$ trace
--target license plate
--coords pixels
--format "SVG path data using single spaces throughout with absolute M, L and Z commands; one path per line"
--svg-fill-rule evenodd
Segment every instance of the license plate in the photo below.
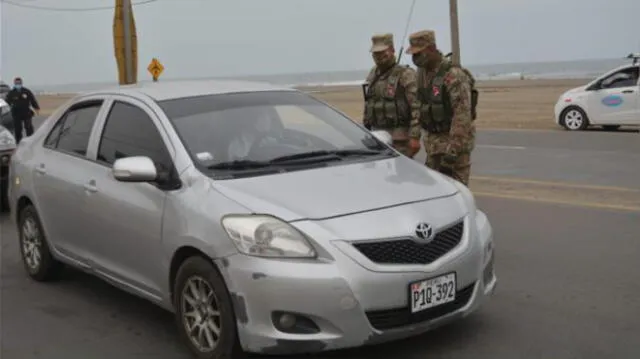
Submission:
M 438 306 L 455 300 L 456 292 L 456 273 L 450 273 L 445 275 L 417 282 L 410 284 L 410 299 L 411 313 L 414 313 Z

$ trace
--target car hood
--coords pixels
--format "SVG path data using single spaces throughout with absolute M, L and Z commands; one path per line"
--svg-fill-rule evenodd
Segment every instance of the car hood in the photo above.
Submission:
M 399 156 L 394 158 L 332 166 L 277 174 L 229 180 L 212 180 L 215 189 L 256 213 L 267 213 L 288 221 L 303 219 L 318 219 L 341 216 L 414 202 L 453 195 L 459 190 L 440 174 L 415 161 L 403 156 Z
M 582 85 L 584 86 L 580 86 L 573 88 L 572 88 L 564 92 L 563 95 L 564 96 L 581 92 L 585 91 L 588 86 L 589 85 Z

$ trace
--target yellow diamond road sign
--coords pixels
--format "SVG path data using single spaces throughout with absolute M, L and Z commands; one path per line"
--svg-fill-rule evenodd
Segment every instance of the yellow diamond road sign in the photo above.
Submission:
M 147 68 L 149 72 L 153 77 L 157 79 L 162 73 L 164 70 L 164 66 L 160 63 L 158 59 L 154 58 L 153 58 L 151 62 Z

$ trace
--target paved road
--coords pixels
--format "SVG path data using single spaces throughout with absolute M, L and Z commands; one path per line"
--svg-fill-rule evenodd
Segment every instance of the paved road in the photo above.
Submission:
M 577 132 L 549 131 L 478 130 L 477 147 L 472 156 L 473 165 L 471 174 L 479 176 L 502 176 L 595 185 L 624 187 L 640 189 L 640 134 L 633 132 L 615 132 L 593 131 Z M 424 161 L 425 155 L 422 150 L 415 158 L 419 161 Z
M 640 358 L 640 274 L 637 264 L 640 257 L 639 224 L 640 214 L 597 210 L 499 199 L 479 198 L 478 203 L 489 215 L 494 224 L 497 238 L 497 270 L 500 282 L 494 300 L 466 320 L 413 339 L 376 347 L 333 353 L 314 357 L 323 358 L 417 358 L 494 358 L 564 358 Z M 179 342 L 170 315 L 143 301 L 115 289 L 99 280 L 71 271 L 60 283 L 46 285 L 34 283 L 27 279 L 19 259 L 13 227 L 6 219 L 1 219 L 2 269 L 1 358 L 6 359 L 84 359 L 139 358 L 172 359 L 188 358 Z

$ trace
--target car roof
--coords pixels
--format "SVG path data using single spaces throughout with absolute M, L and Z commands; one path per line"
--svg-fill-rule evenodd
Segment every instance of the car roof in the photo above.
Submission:
M 143 82 L 131 85 L 124 85 L 86 92 L 82 96 L 121 94 L 136 97 L 147 96 L 157 101 L 161 101 L 180 98 L 243 92 L 282 91 L 298 91 L 291 87 L 275 85 L 261 82 L 226 80 L 192 80 L 190 81 L 171 81 L 149 82 Z

